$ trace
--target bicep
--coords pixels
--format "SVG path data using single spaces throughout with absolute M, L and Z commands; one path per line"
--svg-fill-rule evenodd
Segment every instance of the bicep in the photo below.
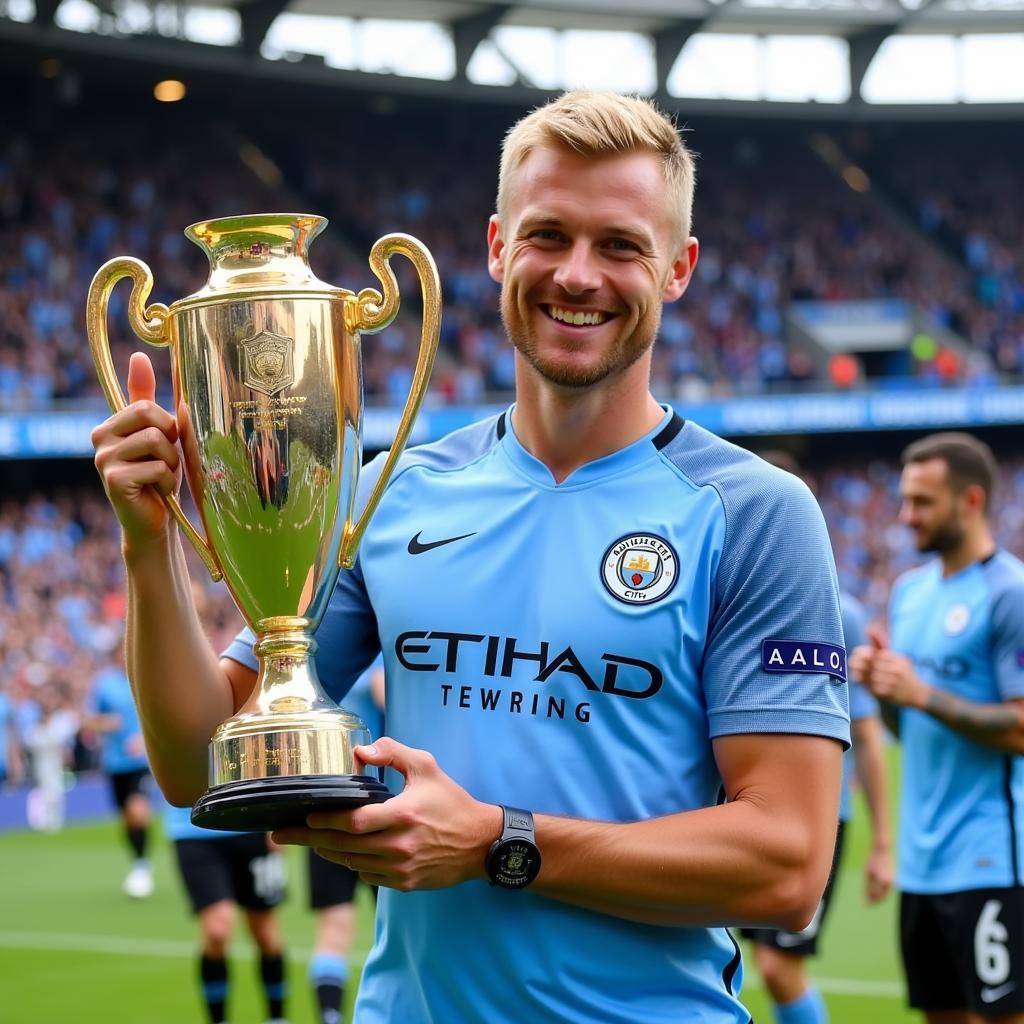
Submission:
M 779 827 L 795 830 L 807 845 L 809 851 L 831 858 L 839 809 L 843 749 L 840 741 L 822 736 L 795 734 L 743 734 L 719 737 L 713 741 L 713 749 L 728 800 L 749 802 L 768 814 Z

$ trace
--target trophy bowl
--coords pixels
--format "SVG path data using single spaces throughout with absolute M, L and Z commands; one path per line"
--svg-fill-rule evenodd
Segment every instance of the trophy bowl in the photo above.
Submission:
M 389 234 L 373 245 L 368 262 L 384 289 L 353 291 L 319 282 L 308 265 L 309 245 L 327 224 L 323 217 L 301 214 L 261 214 L 192 224 L 184 233 L 210 257 L 211 274 L 203 290 L 167 305 L 146 303 L 154 282 L 148 266 L 133 257 L 115 257 L 96 272 L 87 299 L 87 331 L 101 386 L 114 412 L 128 405 L 113 367 L 107 330 L 107 308 L 113 287 L 124 277 L 133 280 L 127 314 L 132 331 L 146 344 L 171 348 L 173 397 L 186 478 L 205 536 L 192 525 L 174 496 L 164 500 L 214 579 L 223 579 L 254 638 L 259 669 L 255 687 L 242 709 L 218 727 L 210 741 L 210 787 L 192 810 L 195 825 L 230 831 L 262 831 L 304 822 L 310 810 L 351 807 L 388 798 L 387 788 L 354 757 L 354 748 L 372 740 L 364 722 L 329 699 L 316 676 L 314 635 L 341 570 L 353 567 L 357 547 L 402 451 L 426 391 L 440 331 L 441 294 L 436 268 L 426 248 L 410 235 Z M 423 291 L 422 337 L 412 385 L 384 468 L 357 521 L 353 519 L 362 452 L 361 334 L 382 331 L 397 315 L 400 294 L 389 261 L 397 253 L 413 262 Z

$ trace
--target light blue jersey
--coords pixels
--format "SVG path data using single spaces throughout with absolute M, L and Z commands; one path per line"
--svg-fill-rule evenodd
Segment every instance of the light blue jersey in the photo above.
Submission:
M 129 680 L 123 669 L 112 666 L 98 673 L 94 678 L 88 706 L 92 713 L 104 715 L 116 715 L 120 720 L 116 731 L 101 733 L 101 768 L 108 774 L 116 774 L 145 769 L 149 766 L 142 744 L 141 728 Z
M 227 839 L 239 834 L 218 830 L 204 829 L 191 823 L 191 807 L 177 807 L 168 805 L 165 810 L 163 819 L 165 835 L 172 841 L 191 839 Z
M 861 603 L 845 592 L 841 594 L 842 621 L 846 648 L 848 652 L 867 643 L 866 630 L 866 614 Z M 849 683 L 849 702 L 851 722 L 878 716 L 878 704 L 872 694 L 852 679 Z M 852 748 L 844 754 L 842 790 L 840 808 L 840 821 L 845 822 L 852 818 L 853 804 L 852 784 L 855 771 L 854 752 Z
M 520 445 L 505 414 L 405 454 L 365 535 L 356 569 L 342 574 L 317 638 L 320 680 L 337 699 L 382 647 L 386 666 L 388 735 L 435 754 L 441 768 L 476 798 L 557 815 L 624 823 L 715 805 L 722 785 L 711 749 L 714 738 L 743 733 L 806 733 L 848 742 L 848 712 L 837 583 L 821 513 L 799 480 L 669 413 L 657 428 L 627 448 L 582 466 L 558 486 L 546 467 Z M 749 1021 L 737 996 L 742 978 L 739 950 L 725 928 L 656 927 L 587 911 L 526 891 L 506 892 L 474 880 L 449 889 L 408 893 L 381 890 L 375 944 L 366 965 L 356 1011 L 359 1024 L 519 1024 L 526 1020 L 616 1024 Z M 241 637 L 226 653 L 254 667 L 249 641 Z M 381 469 L 377 459 L 360 476 L 363 499 Z
M 903 778 L 898 883 L 903 891 L 927 894 L 1024 884 L 1021 866 L 1024 855 L 1021 827 L 1024 814 L 1024 758 L 986 748 L 953 731 L 923 711 L 900 709 L 900 733 L 903 746 Z M 993 702 L 1024 697 L 1024 563 L 1001 551 L 945 579 L 938 559 L 899 578 L 892 592 L 890 612 L 892 648 L 911 657 L 918 676 L 930 684 L 974 702 Z
M 14 715 L 12 703 L 5 693 L 0 692 L 0 783 L 5 780 L 8 773 L 9 754 L 9 746 L 14 728 Z

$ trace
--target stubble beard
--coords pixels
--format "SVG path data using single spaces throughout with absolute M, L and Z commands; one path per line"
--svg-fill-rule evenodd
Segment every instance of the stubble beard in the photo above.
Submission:
M 630 334 L 618 337 L 598 363 L 590 368 L 577 367 L 558 360 L 545 359 L 540 355 L 536 337 L 531 325 L 507 290 L 503 290 L 501 298 L 501 317 L 508 339 L 530 366 L 546 381 L 562 388 L 574 390 L 589 388 L 614 375 L 623 373 L 635 364 L 653 345 L 660 327 L 661 311 L 656 308 L 651 316 L 642 319 Z M 584 351 L 588 343 L 583 339 L 570 350 Z
M 944 555 L 954 551 L 962 545 L 965 537 L 965 531 L 958 521 L 952 519 L 945 523 L 929 536 L 923 539 L 918 545 L 919 552 L 926 554 L 935 554 Z

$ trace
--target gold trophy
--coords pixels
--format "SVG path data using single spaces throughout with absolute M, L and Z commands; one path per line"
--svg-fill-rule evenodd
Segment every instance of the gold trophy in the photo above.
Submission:
M 387 799 L 387 789 L 354 759 L 353 748 L 372 739 L 362 720 L 331 702 L 316 677 L 314 632 L 323 616 L 341 568 L 352 568 L 357 547 L 400 455 L 425 394 L 439 338 L 441 299 L 437 270 L 427 249 L 410 235 L 390 234 L 373 245 L 368 262 L 384 290 L 364 289 L 357 293 L 320 282 L 308 266 L 308 247 L 327 222 L 313 215 L 265 214 L 194 223 L 184 234 L 208 254 L 212 272 L 204 289 L 168 306 L 146 303 L 154 282 L 149 267 L 133 257 L 117 257 L 98 269 L 86 300 L 89 342 L 103 390 L 114 412 L 127 405 L 113 366 L 107 331 L 107 306 L 112 289 L 121 278 L 132 278 L 127 318 L 135 334 L 149 345 L 171 348 L 173 396 L 186 477 L 206 538 L 191 525 L 174 496 L 165 502 L 214 579 L 223 579 L 253 634 L 260 672 L 252 694 L 238 713 L 220 725 L 210 741 L 210 788 L 193 808 L 192 821 L 201 826 L 232 831 L 264 830 L 303 822 L 312 809 L 348 807 Z M 397 316 L 400 295 L 389 261 L 397 252 L 415 266 L 423 293 L 422 336 L 412 387 L 382 472 L 357 522 L 353 516 L 361 460 L 362 394 L 360 334 L 381 331 Z

